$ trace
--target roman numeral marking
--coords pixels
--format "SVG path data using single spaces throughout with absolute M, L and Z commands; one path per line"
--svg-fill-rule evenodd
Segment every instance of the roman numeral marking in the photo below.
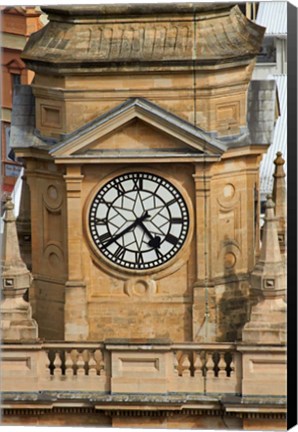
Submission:
M 162 253 L 156 248 L 155 250 L 154 248 L 157 257 L 158 259 L 163 257 Z
M 136 263 L 139 264 L 144 264 L 143 254 L 140 252 L 136 252 Z
M 176 203 L 178 201 L 175 199 L 173 199 L 165 204 L 168 206 L 169 206 Z
M 143 179 L 139 177 L 140 178 L 133 178 L 133 184 L 134 182 L 133 189 L 134 190 L 142 190 L 143 188 Z
M 108 242 L 111 238 L 111 236 L 109 232 L 106 232 L 106 233 L 99 236 L 99 241 L 104 244 Z
M 175 246 L 177 243 L 179 239 L 171 234 L 167 234 L 165 238 L 166 241 Z
M 122 246 L 119 246 L 115 252 L 114 254 L 116 258 L 121 259 L 123 259 L 126 251 L 125 250 Z
M 100 204 L 104 204 L 105 205 L 109 208 L 111 207 L 112 203 L 113 202 L 108 202 L 103 199 L 105 198 L 100 198 L 99 201 Z
M 95 218 L 95 224 L 98 225 L 106 225 L 108 221 L 106 218 L 102 219 Z
M 183 219 L 181 218 L 171 218 L 170 221 L 172 224 L 181 224 L 183 223 Z
M 118 195 L 119 196 L 123 195 L 126 191 L 123 186 L 122 183 L 116 183 L 114 186 L 114 187 L 117 191 Z

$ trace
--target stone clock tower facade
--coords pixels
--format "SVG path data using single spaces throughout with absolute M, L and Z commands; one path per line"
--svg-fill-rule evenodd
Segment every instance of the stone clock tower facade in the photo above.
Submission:
M 69 6 L 42 7 L 49 17 L 48 24 L 30 37 L 21 57 L 29 68 L 36 73 L 32 86 L 17 86 L 12 117 L 11 144 L 25 165 L 21 211 L 17 222 L 13 215 L 13 203 L 9 201 L 5 208 L 2 288 L 3 368 L 3 404 L 5 422 L 16 424 L 235 429 L 281 429 L 285 427 L 286 406 L 285 393 L 285 281 L 282 255 L 279 250 L 278 235 L 286 238 L 283 224 L 277 233 L 273 201 L 268 197 L 262 243 L 260 239 L 259 167 L 262 156 L 270 145 L 278 108 L 275 81 L 252 81 L 251 76 L 265 29 L 248 20 L 236 5 L 211 3 L 177 4 Z M 283 159 L 279 153 L 276 163 L 275 186 L 276 216 L 285 215 Z M 21 298 L 29 287 L 29 303 Z
M 269 143 L 255 139 L 258 119 L 248 120 L 248 97 L 251 75 L 264 30 L 245 18 L 236 5 L 148 5 L 145 9 L 138 6 L 44 7 L 49 16 L 49 24 L 31 37 L 21 57 L 36 74 L 31 88 L 20 89 L 19 102 L 27 100 L 36 105 L 31 118 L 33 139 L 18 142 L 16 152 L 26 163 L 26 180 L 31 194 L 32 258 L 33 285 L 30 298 L 41 336 L 51 339 L 80 340 L 104 340 L 108 338 L 168 338 L 174 341 L 233 341 L 240 338 L 242 327 L 248 319 L 250 300 L 248 278 L 258 252 L 258 218 L 259 162 Z M 269 88 L 267 94 L 274 94 L 274 89 Z

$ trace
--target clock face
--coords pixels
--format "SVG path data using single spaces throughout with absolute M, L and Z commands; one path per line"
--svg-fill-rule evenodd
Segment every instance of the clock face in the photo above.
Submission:
M 142 270 L 151 269 L 161 265 L 170 260 L 181 248 L 185 241 L 189 227 L 189 215 L 187 207 L 181 194 L 172 184 L 163 178 L 153 174 L 141 172 L 135 172 L 120 175 L 106 183 L 99 191 L 92 202 L 89 213 L 89 227 L 92 238 L 99 251 L 112 262 L 127 269 L 136 270 Z

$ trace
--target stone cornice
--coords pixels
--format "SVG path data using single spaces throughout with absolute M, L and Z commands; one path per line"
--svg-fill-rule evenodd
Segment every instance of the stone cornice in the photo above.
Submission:
M 38 415 L 48 412 L 55 414 L 72 414 L 76 413 L 83 414 L 102 413 L 108 416 L 143 417 L 160 417 L 177 415 L 223 416 L 262 419 L 284 419 L 286 415 L 286 400 L 271 400 L 265 403 L 260 399 L 249 402 L 244 401 L 242 397 L 237 397 L 238 402 L 221 401 L 216 398 L 207 397 L 203 395 L 198 395 L 194 398 L 187 395 L 182 396 L 172 395 L 140 395 L 130 396 L 122 394 L 112 396 L 107 394 L 78 392 L 49 392 L 39 395 L 32 393 L 23 393 L 21 396 L 19 392 L 17 394 L 9 393 L 3 393 L 2 406 L 3 414 L 8 416 L 15 415 Z M 40 396 L 46 396 L 45 400 L 40 400 Z
M 184 155 L 175 153 L 173 156 L 169 150 L 166 157 L 171 159 L 174 155 L 189 158 L 191 156 L 212 158 L 213 157 L 217 158 L 226 150 L 226 146 L 219 140 L 211 138 L 209 134 L 177 116 L 142 98 L 131 98 L 99 117 L 73 132 L 65 136 L 65 139 L 51 149 L 50 154 L 55 158 L 66 158 L 70 157 L 75 158 L 77 154 L 79 159 L 88 157 L 97 159 L 99 154 L 87 154 L 86 150 L 90 144 L 101 137 L 126 124 L 133 119 L 137 118 L 151 125 L 164 133 L 166 133 L 185 143 Z M 141 157 L 158 157 L 162 158 L 162 154 L 151 153 L 134 155 L 126 152 L 121 152 L 124 154 L 111 154 L 104 152 L 100 158 L 110 158 L 120 157 L 138 159 Z M 196 153 L 190 154 L 191 151 Z
M 99 68 L 126 71 L 132 63 L 135 68 L 147 70 L 155 66 L 162 70 L 173 67 L 185 68 L 219 64 L 238 64 L 244 60 L 248 63 L 258 54 L 265 29 L 248 20 L 241 12 L 238 6 L 226 5 L 215 5 L 208 3 L 195 5 L 187 4 L 156 5 L 82 6 L 44 8 L 50 15 L 50 22 L 41 30 L 32 35 L 25 48 L 22 57 L 29 67 L 35 70 L 48 70 L 55 66 L 55 73 L 63 74 L 70 70 L 83 72 L 87 68 L 90 72 Z
M 186 14 L 204 12 L 209 12 L 221 10 L 227 10 L 234 6 L 234 3 L 215 3 L 211 2 L 197 3 L 171 3 L 170 8 L 168 3 L 150 4 L 143 3 L 139 4 L 112 4 L 90 5 L 74 5 L 70 8 L 67 6 L 42 6 L 41 10 L 47 14 L 49 14 L 51 19 L 61 16 L 69 17 L 72 19 L 80 17 L 80 18 L 99 19 L 98 17 L 109 17 L 130 16 L 128 17 L 139 15 L 143 16 L 160 14 L 170 15 L 177 14 L 181 15 Z

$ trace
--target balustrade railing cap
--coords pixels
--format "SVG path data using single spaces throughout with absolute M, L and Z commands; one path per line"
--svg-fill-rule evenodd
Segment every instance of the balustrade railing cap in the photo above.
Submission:
M 132 345 L 170 345 L 173 343 L 170 339 L 166 338 L 151 338 L 153 339 L 147 338 L 116 338 L 109 338 L 104 341 L 105 346 L 106 345 L 108 344 L 113 345 L 121 345 L 125 344 Z

